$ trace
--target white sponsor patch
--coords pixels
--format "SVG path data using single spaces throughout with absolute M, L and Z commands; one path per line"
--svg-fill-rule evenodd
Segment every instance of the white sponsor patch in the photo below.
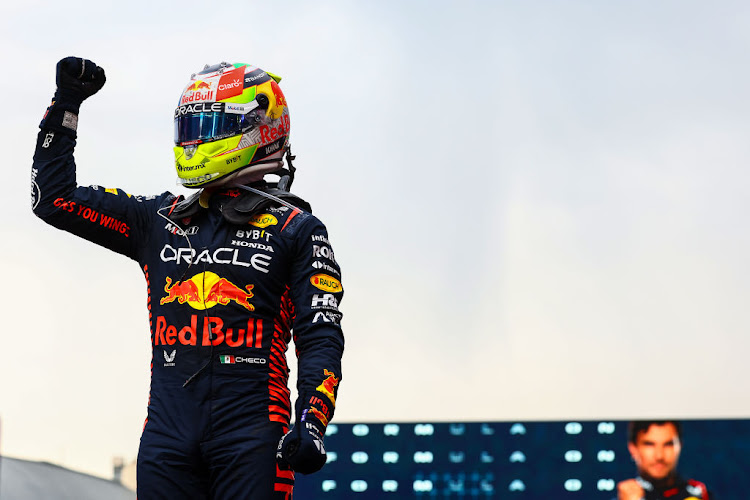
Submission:
M 73 130 L 77 130 L 78 116 L 70 111 L 65 111 L 64 114 L 62 124 L 65 127 Z

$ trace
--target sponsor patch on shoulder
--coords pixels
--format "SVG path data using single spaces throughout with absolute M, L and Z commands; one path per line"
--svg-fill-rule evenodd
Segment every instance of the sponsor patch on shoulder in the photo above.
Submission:
M 113 194 L 119 196 L 121 191 L 116 188 L 106 188 L 103 190 L 107 193 Z M 122 194 L 126 195 L 129 199 L 133 196 L 132 195 L 123 191 L 122 190 Z
M 278 219 L 274 216 L 270 214 L 267 213 L 254 216 L 249 220 L 249 224 L 260 228 L 264 228 L 269 226 L 278 224 Z
M 337 279 L 325 274 L 320 273 L 313 275 L 310 279 L 311 284 L 317 288 L 321 290 L 335 293 L 343 291 L 341 283 Z

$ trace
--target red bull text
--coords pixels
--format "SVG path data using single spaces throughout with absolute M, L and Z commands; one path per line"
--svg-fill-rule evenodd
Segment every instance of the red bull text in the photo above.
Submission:
M 186 89 L 181 98 L 180 104 L 185 104 L 190 102 L 203 101 L 209 101 L 214 100 L 214 93 L 212 89 L 212 84 L 213 83 L 199 80 L 194 82 Z
M 262 125 L 259 130 L 261 135 L 261 145 L 265 145 L 275 141 L 284 136 L 289 134 L 290 128 L 290 120 L 288 114 L 285 114 L 280 117 L 280 122 L 277 126 Z
M 225 328 L 223 319 L 212 316 L 202 317 L 202 326 L 199 331 L 199 318 L 198 314 L 192 314 L 189 325 L 179 326 L 169 324 L 164 316 L 157 316 L 153 337 L 154 346 L 162 345 L 171 346 L 178 343 L 187 346 L 195 346 L 199 343 L 203 346 L 217 346 L 224 343 L 230 347 L 249 347 L 262 348 L 263 326 L 261 319 L 249 318 L 246 328 Z

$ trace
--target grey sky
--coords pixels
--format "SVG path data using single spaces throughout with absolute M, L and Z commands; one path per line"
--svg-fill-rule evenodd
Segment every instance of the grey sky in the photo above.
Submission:
M 748 211 L 750 8 L 745 3 L 665 2 L 285 2 L 133 2 L 110 5 L 83 1 L 14 3 L 0 20 L 0 42 L 5 51 L 4 116 L 0 124 L 8 178 L 0 253 L 7 280 L 0 299 L 8 308 L 0 353 L 0 411 L 3 454 L 46 460 L 106 476 L 113 454 L 134 458 L 146 409 L 150 355 L 144 279 L 135 263 L 44 225 L 29 210 L 29 170 L 39 121 L 53 93 L 55 62 L 66 55 L 86 56 L 106 68 L 108 84 L 81 108 L 77 154 L 79 183 L 122 188 L 131 193 L 186 192 L 175 186 L 171 116 L 179 94 L 191 72 L 217 61 L 248 62 L 281 75 L 291 114 L 291 138 L 299 169 L 294 188 L 327 224 L 343 272 L 346 349 L 337 421 L 623 418 L 635 416 L 746 417 L 749 413 L 747 367 L 750 240 L 745 219 Z

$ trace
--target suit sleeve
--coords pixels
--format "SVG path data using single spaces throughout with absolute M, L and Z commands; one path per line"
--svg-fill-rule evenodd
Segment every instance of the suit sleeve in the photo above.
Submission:
M 298 360 L 298 377 L 297 386 L 299 395 L 296 404 L 296 412 L 298 420 L 304 411 L 313 414 L 325 427 L 333 416 L 341 375 L 341 360 L 344 348 L 344 341 L 339 306 L 343 297 L 340 268 L 335 258 L 325 226 L 314 216 L 305 213 L 305 220 L 297 232 L 295 261 L 292 267 L 292 299 L 295 309 L 293 332 Z
M 158 205 L 165 202 L 164 198 L 173 196 L 167 193 L 158 197 L 145 198 L 138 196 L 132 196 L 119 189 L 107 189 L 97 186 L 82 187 L 77 185 L 74 155 L 75 139 L 71 136 L 50 130 L 42 129 L 39 134 L 32 169 L 32 209 L 36 215 L 51 225 L 79 236 L 109 249 L 137 260 L 148 234 L 148 230 Z

